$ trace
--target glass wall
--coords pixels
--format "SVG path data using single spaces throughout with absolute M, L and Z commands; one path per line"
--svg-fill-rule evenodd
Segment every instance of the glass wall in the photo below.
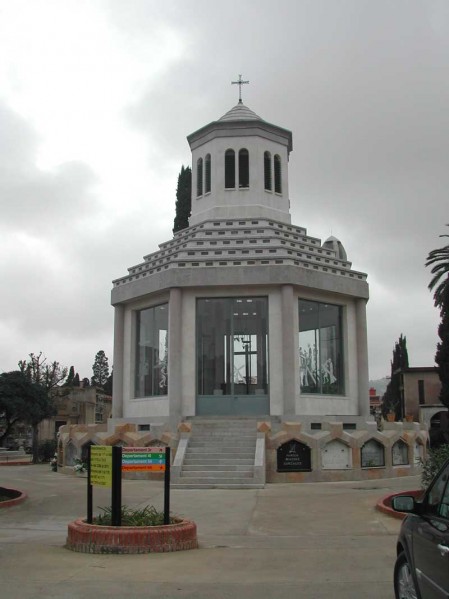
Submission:
M 268 394 L 268 298 L 217 298 L 217 299 L 197 299 L 197 395 L 259 395 Z
M 163 395 L 167 395 L 168 375 L 168 303 L 136 312 L 136 351 L 135 374 L 135 398 Z
M 344 389 L 342 337 L 341 324 L 342 309 L 340 306 L 299 299 L 299 344 L 300 366 L 300 384 L 301 392 L 306 393 L 331 394 L 344 394 Z

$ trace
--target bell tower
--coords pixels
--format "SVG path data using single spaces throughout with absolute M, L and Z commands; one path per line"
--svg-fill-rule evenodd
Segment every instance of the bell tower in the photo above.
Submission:
M 241 96 L 241 85 L 246 82 L 238 81 L 240 88 L 239 103 L 219 119 L 201 128 L 187 137 L 192 153 L 192 205 L 189 223 L 192 226 L 211 219 L 267 218 L 287 223 L 291 223 L 288 189 L 288 164 L 289 154 L 292 149 L 292 132 L 275 125 L 268 123 L 242 103 Z

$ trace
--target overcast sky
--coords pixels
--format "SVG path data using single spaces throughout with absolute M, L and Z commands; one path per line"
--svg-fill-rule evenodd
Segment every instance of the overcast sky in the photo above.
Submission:
M 112 366 L 113 310 L 110 306 L 111 282 L 172 236 L 177 178 L 181 165 L 191 164 L 187 135 L 221 116 L 238 102 L 238 88 L 229 83 L 241 74 L 251 82 L 243 88 L 244 103 L 264 119 L 294 132 L 289 166 L 292 221 L 323 241 L 332 233 L 343 242 L 354 269 L 369 273 L 368 325 L 370 378 L 389 375 L 393 345 L 401 333 L 406 334 L 411 366 L 433 366 L 439 316 L 427 287 L 431 275 L 424 265 L 428 252 L 447 243 L 438 236 L 448 231 L 449 215 L 449 2 L 403 0 L 190 0 L 0 0 L 0 372 L 15 369 L 19 360 L 39 351 L 90 378 L 95 353 L 103 348 Z

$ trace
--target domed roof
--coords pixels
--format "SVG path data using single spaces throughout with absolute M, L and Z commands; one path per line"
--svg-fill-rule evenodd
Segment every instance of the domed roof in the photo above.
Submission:
M 333 236 L 330 236 L 321 246 L 326 249 L 335 251 L 337 258 L 344 261 L 347 261 L 347 255 L 343 245 L 340 240 Z
M 219 121 L 238 121 L 257 120 L 261 121 L 264 120 L 242 103 L 239 103 L 235 106 L 219 119 Z

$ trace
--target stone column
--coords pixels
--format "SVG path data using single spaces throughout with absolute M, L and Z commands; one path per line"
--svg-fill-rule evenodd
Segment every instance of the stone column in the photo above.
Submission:
M 295 415 L 295 410 L 295 341 L 296 335 L 292 325 L 294 321 L 293 315 L 295 306 L 294 302 L 293 285 L 282 285 L 281 290 L 282 322 L 282 350 L 280 354 L 282 357 L 283 393 L 284 415 Z
M 123 418 L 123 379 L 124 357 L 124 314 L 125 310 L 123 305 L 116 305 L 114 310 L 114 340 L 113 363 L 114 369 L 113 378 L 112 418 Z
M 170 416 L 180 419 L 182 414 L 182 290 L 179 288 L 171 288 L 169 299 L 169 340 L 168 344 L 169 350 L 168 373 L 168 384 L 169 412 Z
M 367 332 L 366 307 L 366 299 L 358 299 L 356 302 L 356 328 L 357 350 L 358 389 L 358 401 L 359 415 L 369 417 L 369 386 L 368 363 Z

